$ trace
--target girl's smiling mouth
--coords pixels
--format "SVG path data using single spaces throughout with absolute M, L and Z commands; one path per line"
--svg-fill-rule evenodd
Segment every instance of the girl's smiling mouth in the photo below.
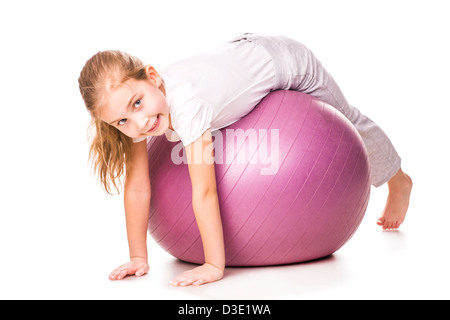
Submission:
M 150 133 L 154 131 L 159 127 L 160 122 L 160 118 L 159 114 L 156 118 L 156 119 L 154 123 L 151 128 L 146 132 L 149 133 Z

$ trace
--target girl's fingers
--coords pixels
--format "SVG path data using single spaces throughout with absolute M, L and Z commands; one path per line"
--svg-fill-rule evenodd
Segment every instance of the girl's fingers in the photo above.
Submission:
M 109 278 L 112 280 L 120 280 L 124 278 L 128 273 L 128 269 L 124 268 L 117 268 L 119 269 L 115 269 L 110 275 Z
M 150 269 L 148 264 L 146 263 L 137 263 L 133 262 L 135 263 L 129 263 L 122 265 L 114 270 L 110 273 L 109 278 L 112 280 L 120 280 L 124 278 L 124 277 L 128 275 L 132 275 L 141 276 L 147 273 L 148 273 L 149 269 Z
M 148 274 L 149 268 L 146 266 L 148 265 L 144 265 L 142 266 L 136 271 L 135 275 L 137 276 L 141 276 L 146 274 L 147 272 Z
M 126 269 L 122 269 L 124 270 L 121 270 L 119 274 L 118 279 L 122 279 L 128 274 L 128 270 Z

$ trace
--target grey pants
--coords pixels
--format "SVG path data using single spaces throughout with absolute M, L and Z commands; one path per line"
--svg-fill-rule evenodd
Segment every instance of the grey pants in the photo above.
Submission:
M 380 127 L 354 107 L 348 103 L 338 85 L 333 78 L 323 67 L 320 62 L 307 47 L 295 40 L 278 36 L 265 36 L 254 34 L 245 34 L 232 41 L 246 40 L 257 44 L 266 49 L 271 56 L 275 65 L 276 79 L 274 90 L 294 90 L 306 93 L 326 102 L 337 109 L 351 121 L 361 136 L 368 152 L 372 178 L 372 185 L 379 187 L 385 183 L 399 171 L 401 160 L 390 140 Z

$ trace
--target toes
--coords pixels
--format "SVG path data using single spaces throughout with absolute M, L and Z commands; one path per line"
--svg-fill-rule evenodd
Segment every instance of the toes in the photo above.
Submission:
M 383 226 L 385 219 L 382 217 L 377 220 L 377 225 L 382 226 Z
M 398 229 L 401 224 L 401 221 L 393 220 L 395 221 L 384 221 L 384 222 L 382 226 L 383 230 L 393 230 Z
M 382 217 L 377 220 L 377 225 L 382 226 L 382 228 L 383 230 L 398 229 L 402 222 L 403 221 L 393 220 L 386 220 L 386 219 Z
M 385 221 L 383 225 L 383 229 L 386 230 L 392 229 L 392 222 L 390 221 Z

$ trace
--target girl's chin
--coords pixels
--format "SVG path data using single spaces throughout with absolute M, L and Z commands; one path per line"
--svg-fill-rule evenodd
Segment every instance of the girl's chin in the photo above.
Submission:
M 160 136 L 164 135 L 167 130 L 167 126 L 165 129 L 162 125 L 159 129 L 153 132 L 147 133 L 146 137 L 151 136 L 149 137 L 154 136 Z
M 156 132 L 158 133 L 154 133 L 147 135 L 150 137 L 157 136 L 161 136 L 165 133 L 163 132 Z

